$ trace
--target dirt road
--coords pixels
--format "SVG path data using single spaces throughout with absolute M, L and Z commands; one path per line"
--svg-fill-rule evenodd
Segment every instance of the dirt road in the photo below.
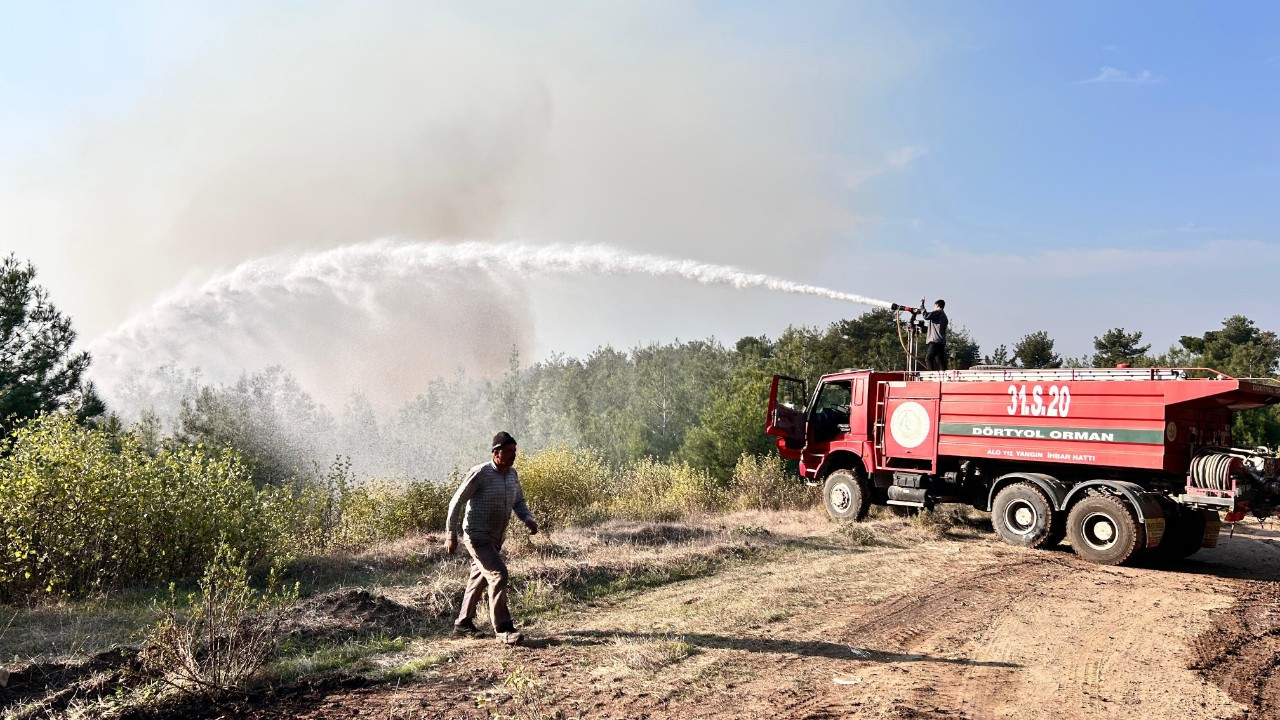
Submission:
M 878 540 L 864 547 L 823 521 L 807 534 L 800 522 L 773 532 L 795 533 L 790 550 L 763 561 L 745 562 L 706 577 L 666 585 L 595 607 L 578 608 L 534 624 L 532 646 L 508 650 L 489 640 L 439 640 L 430 650 L 452 659 L 401 684 L 351 687 L 351 683 L 292 689 L 241 717 L 376 718 L 846 718 L 1234 718 L 1279 716 L 1280 678 L 1273 677 L 1280 654 L 1280 607 L 1274 587 L 1280 576 L 1280 532 L 1241 528 L 1219 546 L 1168 568 L 1110 568 L 1081 563 L 1068 550 L 1024 551 L 1001 544 L 989 532 L 936 538 L 902 520 L 887 518 L 869 523 Z

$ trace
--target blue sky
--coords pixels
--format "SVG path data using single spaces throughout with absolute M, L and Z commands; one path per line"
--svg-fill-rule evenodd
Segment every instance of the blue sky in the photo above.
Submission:
M 1273 3 L 998 3 L 994 2 L 518 4 L 312 3 L 33 3 L 0 1 L 0 234 L 5 249 L 31 259 L 88 339 L 103 335 L 176 287 L 195 285 L 237 264 L 277 252 L 323 249 L 384 236 L 588 242 L 734 265 L 893 300 L 946 295 L 957 318 L 986 348 L 1046 328 L 1069 356 L 1088 352 L 1092 337 L 1115 325 L 1144 330 L 1159 349 L 1241 310 L 1275 330 L 1268 283 L 1249 269 L 1277 261 L 1280 167 L 1280 5 Z M 775 334 L 788 323 L 822 324 L 850 310 L 801 298 L 741 298 L 662 288 L 698 313 L 629 310 L 629 322 L 610 321 L 619 309 L 589 297 L 585 279 L 572 290 L 530 286 L 538 324 L 533 354 L 711 335 Z M 465 188 L 396 165 L 418 152 L 422 167 L 453 163 L 444 178 L 470 177 Z M 643 297 L 651 291 L 639 285 L 617 288 L 618 297 Z M 452 203 L 435 214 L 420 209 L 444 196 Z M 570 324 L 550 319 L 570 311 L 586 313 Z
M 1163 244 L 1182 231 L 1197 228 L 1263 239 L 1274 225 L 1273 191 L 1280 168 L 1276 123 L 1280 102 L 1280 69 L 1274 60 L 1280 11 L 1276 6 L 1219 6 L 1166 4 L 1100 4 L 1089 9 L 1046 12 L 1044 4 L 1013 6 L 1020 17 L 1005 17 L 989 28 L 985 44 L 958 50 L 923 81 L 914 98 L 899 106 L 891 123 L 903 123 L 947 149 L 937 173 L 946 179 L 946 196 L 914 206 L 925 211 L 950 207 L 951 213 L 930 216 L 968 226 L 973 242 L 982 242 L 981 231 L 1012 234 L 1020 243 Z M 939 100 L 911 123 L 912 109 L 931 96 Z M 925 187 L 902 195 L 927 198 Z

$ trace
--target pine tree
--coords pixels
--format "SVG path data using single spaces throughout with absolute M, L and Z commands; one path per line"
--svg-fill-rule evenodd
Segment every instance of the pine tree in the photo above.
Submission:
M 36 271 L 33 265 L 21 262 L 12 254 L 0 262 L 0 436 L 7 436 L 17 423 L 43 413 L 65 410 L 73 411 L 81 421 L 104 414 L 105 408 L 92 385 L 82 378 L 90 363 L 90 355 L 83 351 L 74 354 L 71 349 L 76 337 L 70 321 L 49 300 L 47 291 L 35 283 Z
M 1014 345 L 1014 356 L 1024 368 L 1057 368 L 1062 366 L 1062 358 L 1054 352 L 1054 342 L 1048 335 L 1047 331 L 1036 331 L 1025 336 Z

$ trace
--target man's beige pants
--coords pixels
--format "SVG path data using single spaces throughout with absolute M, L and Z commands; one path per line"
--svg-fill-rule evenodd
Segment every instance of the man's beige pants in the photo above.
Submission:
M 462 601 L 462 605 L 457 622 L 473 619 L 483 591 L 487 585 L 491 618 L 495 632 L 502 632 L 511 628 L 512 622 L 507 600 L 508 570 L 500 555 L 501 544 L 488 540 L 476 540 L 464 535 L 464 544 L 472 557 L 471 573 Z

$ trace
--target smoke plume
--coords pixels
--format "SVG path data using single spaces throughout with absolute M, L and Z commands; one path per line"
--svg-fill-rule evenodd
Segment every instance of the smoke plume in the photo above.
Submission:
M 383 237 L 498 240 L 516 237 L 563 244 L 603 241 L 623 249 L 759 267 L 790 274 L 807 270 L 833 236 L 851 227 L 838 168 L 816 147 L 830 129 L 815 108 L 826 96 L 793 82 L 799 61 L 784 51 L 728 42 L 719 26 L 680 4 L 648 3 L 542 7 L 518 3 L 486 5 L 387 1 L 363 3 L 320 2 L 294 8 L 255 5 L 180 66 L 168 68 L 123 112 L 78 122 L 75 134 L 0 176 L 0 236 L 39 238 L 50 258 L 32 257 L 87 339 L 109 330 L 180 282 L 198 284 L 243 262 L 281 253 L 324 250 Z

